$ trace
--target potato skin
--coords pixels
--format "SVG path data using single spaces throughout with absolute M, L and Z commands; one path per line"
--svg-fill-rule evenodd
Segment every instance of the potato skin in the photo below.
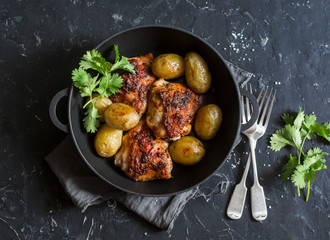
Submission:
M 198 137 L 204 140 L 209 140 L 215 137 L 215 136 L 221 125 L 222 121 L 222 112 L 220 108 L 217 105 L 213 104 L 209 104 L 204 106 L 200 108 L 197 114 L 194 125 L 194 129 Z
M 197 138 L 190 136 L 185 136 L 176 141 L 172 143 L 171 144 L 169 148 L 169 152 L 173 161 L 180 164 L 187 165 L 192 165 L 197 163 L 202 160 L 205 154 L 205 150 L 204 146 Z
M 189 87 L 195 92 L 199 94 L 202 94 L 208 91 L 211 85 L 211 75 L 210 73 L 207 65 L 203 58 L 198 54 L 194 52 L 189 52 L 185 57 L 185 71 L 186 81 Z
M 114 128 L 120 130 L 126 131 L 136 126 L 139 122 L 140 118 L 137 112 L 131 107 L 125 104 L 121 103 L 114 103 L 108 107 L 104 114 L 105 121 L 109 126 Z
M 116 152 L 119 150 L 120 146 L 121 148 L 123 131 L 115 129 L 111 127 L 106 124 L 103 124 L 101 128 L 97 131 L 94 141 L 94 146 L 96 150 L 97 153 L 102 157 L 111 157 L 116 154 Z
M 177 78 L 184 75 L 185 69 L 185 65 L 183 57 L 180 56 L 176 54 L 170 53 L 166 54 L 163 54 L 156 57 L 152 63 L 151 67 L 152 71 L 157 77 L 167 79 L 172 79 Z
M 94 101 L 94 105 L 98 112 L 102 117 L 101 117 L 98 119 L 102 122 L 104 122 L 104 115 L 105 111 L 112 103 L 112 102 L 109 98 L 101 97 Z M 92 98 L 94 99 L 98 97 L 100 95 L 97 93 L 93 93 Z

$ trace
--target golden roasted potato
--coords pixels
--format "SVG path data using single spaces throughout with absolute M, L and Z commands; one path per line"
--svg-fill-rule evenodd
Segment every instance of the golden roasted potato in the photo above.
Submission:
M 171 144 L 169 148 L 169 152 L 173 161 L 180 164 L 187 165 L 191 165 L 195 164 L 200 161 L 201 161 L 205 154 L 205 150 L 204 146 L 197 138 L 190 136 L 185 136 L 176 141 L 172 143 Z
M 103 126 L 97 131 L 94 141 L 94 144 L 96 151 L 100 156 L 105 157 L 112 157 L 119 150 L 120 146 L 121 148 L 123 131 L 115 129 L 111 127 L 106 124 L 101 125 Z
M 101 117 L 98 119 L 102 122 L 104 122 L 104 113 L 107 108 L 112 104 L 112 101 L 108 98 L 102 97 L 98 98 L 97 97 L 99 97 L 99 94 L 97 93 L 93 93 L 92 97 L 93 99 L 97 98 L 95 101 L 94 100 L 94 105 L 98 112 L 102 117 Z
M 105 121 L 109 126 L 114 128 L 120 130 L 126 131 L 136 126 L 139 122 L 140 118 L 137 112 L 131 107 L 125 104 L 121 103 L 112 103 L 106 110 L 104 114 Z
M 203 58 L 198 54 L 194 52 L 189 52 L 185 57 L 185 71 L 186 81 L 189 87 L 195 92 L 199 94 L 203 94 L 203 93 L 207 92 L 211 85 L 211 75 L 210 73 L 207 65 Z
M 214 104 L 209 104 L 200 108 L 197 114 L 194 125 L 194 129 L 196 133 L 201 139 L 205 140 L 209 140 L 215 137 L 215 136 L 221 125 L 222 121 L 222 112 L 220 108 L 216 105 Z
M 152 63 L 151 67 L 152 71 L 157 77 L 167 79 L 172 79 L 177 78 L 184 75 L 185 70 L 185 66 L 184 61 L 182 57 L 176 54 L 169 53 L 167 54 L 163 54 L 156 57 Z

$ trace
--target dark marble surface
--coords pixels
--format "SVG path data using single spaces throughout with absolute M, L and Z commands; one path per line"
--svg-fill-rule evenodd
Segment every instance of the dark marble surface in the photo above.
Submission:
M 159 1 L 83 1 L 79 0 L 61 1 L 39 1 L 1 0 L 0 5 L 0 117 L 0 239 L 218 239 L 329 239 L 330 221 L 329 201 L 330 197 L 329 170 L 317 173 L 316 182 L 311 185 L 311 194 L 309 202 L 304 202 L 305 190 L 302 197 L 297 197 L 295 188 L 290 182 L 282 183 L 279 177 L 279 172 L 289 151 L 284 150 L 276 154 L 268 148 L 270 133 L 282 126 L 279 118 L 283 112 L 296 112 L 301 107 L 308 113 L 316 113 L 319 122 L 330 121 L 329 48 L 330 41 L 329 18 L 330 1 L 195 1 L 189 0 Z M 190 201 L 178 218 L 172 231 L 168 233 L 155 228 L 112 201 L 90 208 L 84 214 L 76 209 L 43 159 L 66 135 L 51 124 L 48 114 L 48 105 L 55 93 L 69 85 L 71 72 L 84 52 L 111 35 L 134 26 L 159 24 L 183 28 L 203 38 L 216 48 L 226 59 L 255 74 L 251 84 L 258 89 L 264 85 L 278 88 L 278 94 L 270 125 L 266 134 L 259 142 L 257 154 L 260 178 L 266 194 L 269 216 L 264 222 L 256 222 L 252 218 L 248 199 L 242 219 L 234 221 L 227 218 L 225 212 L 234 186 L 240 178 L 247 155 L 247 147 L 242 143 L 218 173 L 203 185 L 200 196 Z M 325 151 L 330 152 L 330 145 L 319 141 L 312 141 L 312 145 L 321 147 Z

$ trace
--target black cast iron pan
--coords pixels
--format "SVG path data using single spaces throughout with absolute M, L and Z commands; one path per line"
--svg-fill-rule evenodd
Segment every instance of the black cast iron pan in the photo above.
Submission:
M 208 92 L 205 104 L 212 103 L 216 104 L 221 107 L 223 114 L 223 120 L 221 128 L 214 139 L 209 141 L 203 141 L 206 149 L 206 154 L 203 160 L 198 164 L 191 166 L 184 166 L 174 163 L 172 174 L 174 179 L 168 180 L 156 180 L 148 182 L 135 182 L 127 178 L 123 172 L 113 164 L 113 158 L 107 159 L 98 156 L 94 150 L 93 141 L 94 136 L 85 132 L 82 124 L 83 113 L 82 111 L 83 101 L 77 89 L 72 86 L 70 89 L 65 89 L 56 94 L 51 103 L 50 108 L 50 115 L 54 124 L 61 129 L 70 133 L 78 151 L 85 162 L 97 175 L 110 184 L 117 188 L 128 192 L 142 195 L 159 196 L 170 195 L 185 191 L 201 183 L 213 174 L 216 170 L 220 168 L 231 151 L 236 138 L 240 130 L 240 112 L 239 89 L 222 58 L 212 46 L 200 38 L 186 31 L 176 28 L 161 26 L 147 26 L 130 29 L 110 37 L 95 48 L 102 53 L 102 55 L 112 61 L 114 54 L 113 45 L 118 43 L 121 56 L 132 57 L 152 52 L 155 58 L 158 54 L 167 53 L 176 53 L 183 56 L 190 51 L 194 51 L 200 54 L 205 60 L 208 66 L 212 76 L 212 84 L 211 88 Z M 68 126 L 62 124 L 56 117 L 56 104 L 64 95 L 68 95 Z M 69 75 L 68 82 L 71 82 Z

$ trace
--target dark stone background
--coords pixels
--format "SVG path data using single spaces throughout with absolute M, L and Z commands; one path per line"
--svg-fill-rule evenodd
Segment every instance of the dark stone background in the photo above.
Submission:
M 195 1 L 191 0 L 157 1 L 83 1 L 79 0 L 61 1 L 57 0 L 39 1 L 1 0 L 0 5 L 0 77 L 1 81 L 0 110 L 0 239 L 209 239 L 329 239 L 330 214 L 329 209 L 330 190 L 328 170 L 317 173 L 316 182 L 312 184 L 309 203 L 304 201 L 306 191 L 302 191 L 302 197 L 297 197 L 295 187 L 289 182 L 281 183 L 279 173 L 290 150 L 275 153 L 268 149 L 270 134 L 282 126 L 280 117 L 283 112 L 297 112 L 300 107 L 307 113 L 316 113 L 319 122 L 330 121 L 329 50 L 330 39 L 329 20 L 329 1 L 233 1 Z M 90 208 L 83 214 L 74 206 L 43 159 L 66 135 L 53 126 L 48 115 L 49 102 L 55 93 L 69 85 L 71 72 L 84 52 L 92 48 L 107 37 L 131 27 L 150 24 L 160 24 L 183 28 L 203 38 L 212 45 L 229 61 L 255 74 L 251 84 L 258 90 L 264 85 L 275 87 L 278 95 L 267 134 L 259 142 L 257 154 L 260 178 L 266 194 L 269 216 L 264 222 L 256 222 L 252 218 L 248 199 L 242 219 L 234 221 L 227 218 L 225 212 L 234 186 L 240 178 L 247 155 L 246 144 L 241 144 L 217 174 L 204 184 L 201 189 L 202 195 L 190 201 L 178 218 L 173 229 L 170 233 L 159 230 L 112 201 Z M 313 140 L 307 147 L 318 146 L 330 153 L 330 145 L 322 141 Z

